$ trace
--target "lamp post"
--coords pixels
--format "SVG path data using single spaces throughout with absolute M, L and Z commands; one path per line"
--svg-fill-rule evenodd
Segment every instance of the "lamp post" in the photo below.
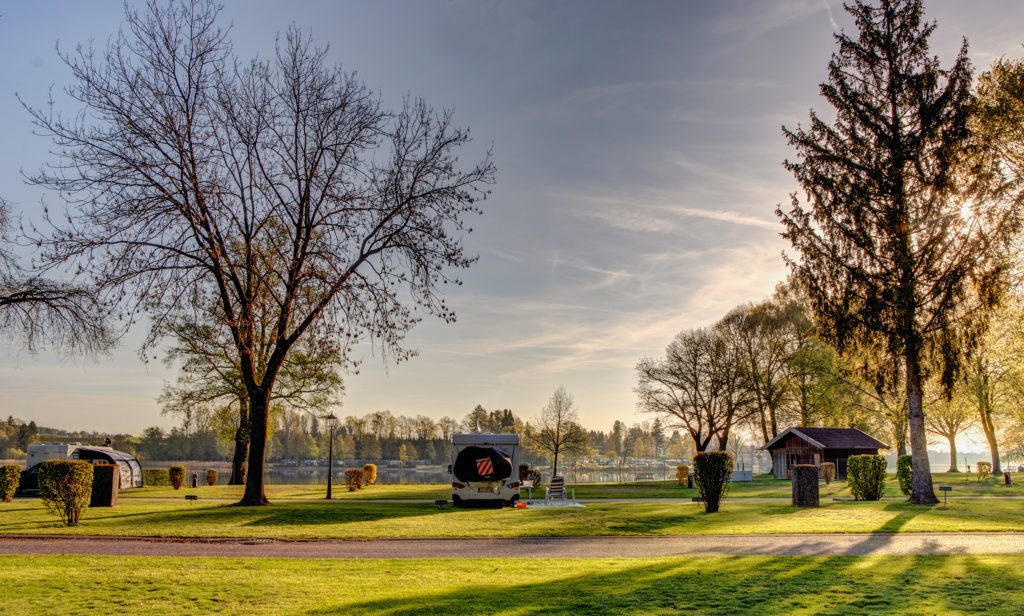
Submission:
M 329 429 L 329 446 L 327 488 L 326 497 L 327 501 L 332 499 L 333 469 L 333 452 L 334 434 L 338 419 L 333 412 L 324 417 Z

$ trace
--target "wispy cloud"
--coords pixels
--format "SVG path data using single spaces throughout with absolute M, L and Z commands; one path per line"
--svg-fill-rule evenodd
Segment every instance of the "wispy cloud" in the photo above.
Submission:
M 610 226 L 628 231 L 672 233 L 677 231 L 685 218 L 699 218 L 743 226 L 753 227 L 779 232 L 780 227 L 778 222 L 770 219 L 757 217 L 735 211 L 700 208 L 670 203 L 647 202 L 620 198 L 598 196 L 580 197 L 588 205 L 577 210 L 578 215 L 598 220 Z

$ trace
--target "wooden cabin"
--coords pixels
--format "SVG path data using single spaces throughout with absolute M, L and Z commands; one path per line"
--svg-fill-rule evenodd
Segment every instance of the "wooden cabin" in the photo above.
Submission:
M 887 449 L 888 446 L 860 430 L 853 428 L 817 428 L 791 427 L 782 432 L 763 447 L 771 453 L 774 477 L 782 479 L 787 478 L 790 468 L 797 464 L 812 464 L 817 465 L 823 462 L 831 462 L 835 464 L 837 479 L 847 479 L 847 461 L 850 456 L 866 454 L 877 455 L 880 449 Z

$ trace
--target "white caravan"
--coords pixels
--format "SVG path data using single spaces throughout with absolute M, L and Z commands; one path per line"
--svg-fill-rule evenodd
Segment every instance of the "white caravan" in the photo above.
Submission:
M 496 434 L 466 433 L 453 435 L 452 462 L 450 469 L 452 484 L 452 499 L 455 506 L 464 507 L 488 507 L 515 506 L 520 496 L 519 464 L 520 458 L 520 440 L 517 434 Z
M 108 446 L 82 445 L 78 443 L 62 444 L 32 444 L 28 446 L 25 470 L 26 475 L 22 480 L 21 491 L 33 491 L 38 489 L 38 468 L 41 463 L 50 460 L 63 460 L 72 459 L 93 462 L 112 463 L 120 465 L 120 490 L 143 487 L 143 477 L 141 465 L 135 457 L 127 453 L 115 450 Z

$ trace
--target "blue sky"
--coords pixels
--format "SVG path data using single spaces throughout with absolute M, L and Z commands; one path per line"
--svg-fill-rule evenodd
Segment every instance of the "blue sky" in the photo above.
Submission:
M 559 384 L 574 394 L 584 424 L 606 430 L 616 418 L 636 422 L 633 367 L 640 356 L 658 354 L 677 331 L 713 322 L 735 304 L 765 297 L 785 274 L 779 254 L 784 247 L 772 209 L 796 187 L 780 164 L 789 153 L 779 128 L 805 120 L 809 108 L 825 109 L 816 92 L 833 46 L 832 32 L 850 24 L 838 1 L 721 2 L 264 2 L 231 0 L 224 9 L 240 57 L 270 54 L 275 35 L 293 21 L 330 46 L 333 59 L 358 73 L 392 105 L 408 92 L 439 106 L 454 106 L 457 123 L 470 126 L 476 139 L 467 161 L 493 144 L 499 181 L 466 245 L 481 258 L 448 300 L 460 313 L 456 325 L 424 322 L 409 338 L 421 355 L 407 363 L 388 367 L 367 348 L 359 375 L 349 375 L 342 415 L 389 409 L 396 414 L 461 417 L 478 403 L 532 418 Z M 44 195 L 23 183 L 19 170 L 31 170 L 48 160 L 47 142 L 34 136 L 14 93 L 37 105 L 69 79 L 53 48 L 94 40 L 102 44 L 122 20 L 120 2 L 0 2 L 0 136 L 0 193 L 28 220 L 37 219 Z M 143 363 L 136 353 L 142 334 L 134 331 L 114 354 L 94 361 L 62 359 L 46 351 L 34 356 L 0 344 L 0 412 L 67 428 L 140 431 L 148 425 L 170 425 L 155 403 L 162 384 L 175 375 L 158 360 Z M 1009 1 L 968 3 L 931 1 L 927 13 L 940 23 L 932 48 L 947 62 L 967 35 L 976 67 L 984 69 L 997 55 L 1020 55 L 1024 5 Z

